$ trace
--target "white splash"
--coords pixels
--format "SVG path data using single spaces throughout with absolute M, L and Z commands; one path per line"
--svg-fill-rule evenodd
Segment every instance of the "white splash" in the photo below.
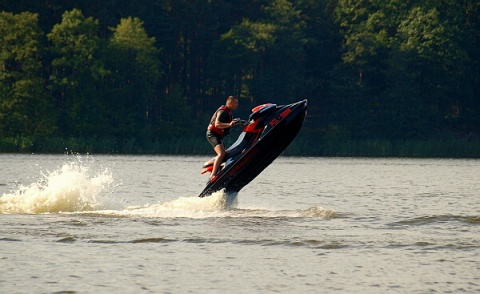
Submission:
M 108 209 L 113 204 L 108 196 L 112 191 L 113 176 L 110 171 L 106 168 L 95 174 L 87 164 L 83 163 L 78 156 L 76 161 L 65 164 L 56 170 L 47 174 L 41 173 L 42 177 L 39 181 L 28 186 L 20 186 L 18 190 L 11 194 L 3 194 L 0 198 L 0 213 L 23 213 L 27 214 L 34 213 L 49 213 L 68 212 L 91 211 L 101 209 Z
M 267 208 L 237 208 L 238 204 L 238 193 L 227 193 L 223 191 L 218 191 L 207 197 L 201 198 L 195 196 L 191 197 L 180 197 L 174 200 L 158 204 L 151 204 L 136 206 L 130 206 L 121 211 L 98 211 L 97 213 L 104 215 L 111 215 L 129 217 L 164 218 L 220 218 L 224 217 L 237 218 L 247 218 L 251 217 L 260 218 L 305 218 L 328 219 L 335 218 L 337 214 L 334 210 L 325 209 L 320 206 L 316 206 L 305 209 L 279 210 L 271 210 Z
M 179 197 L 166 202 L 125 207 L 124 203 L 115 199 L 114 194 L 118 189 L 119 184 L 115 184 L 114 177 L 108 168 L 98 167 L 93 159 L 88 156 L 86 161 L 77 155 L 75 159 L 62 165 L 52 172 L 40 172 L 40 180 L 27 186 L 20 186 L 15 192 L 0 195 L 0 214 L 76 213 L 83 213 L 103 215 L 111 215 L 123 217 L 172 218 L 203 218 L 232 217 L 236 218 L 249 217 L 279 217 L 302 218 L 334 218 L 336 214 L 333 210 L 326 210 L 319 206 L 311 207 L 307 209 L 279 210 L 271 210 L 267 208 L 252 207 L 238 209 L 238 193 L 228 193 L 221 191 L 214 193 L 208 197 L 200 198 L 196 196 L 189 197 L 175 196 Z
M 218 191 L 207 197 L 201 198 L 196 196 L 192 197 L 180 197 L 174 200 L 159 204 L 140 206 L 134 206 L 128 207 L 120 213 L 127 216 L 156 217 L 184 217 L 193 218 L 218 217 L 224 213 L 227 215 L 230 210 L 235 209 L 238 203 L 237 198 L 237 193 L 226 193 L 223 191 Z M 120 212 L 111 212 L 118 215 Z

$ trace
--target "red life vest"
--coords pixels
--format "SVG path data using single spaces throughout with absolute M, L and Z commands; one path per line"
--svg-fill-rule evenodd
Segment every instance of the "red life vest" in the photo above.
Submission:
M 210 123 L 207 129 L 223 137 L 224 136 L 227 134 L 228 134 L 227 129 L 222 129 L 218 128 L 215 126 L 215 122 L 217 118 L 217 113 L 221 110 L 227 111 L 227 112 L 229 115 L 229 120 L 227 123 L 232 121 L 233 119 L 233 115 L 230 109 L 227 107 L 223 105 L 213 114 Z

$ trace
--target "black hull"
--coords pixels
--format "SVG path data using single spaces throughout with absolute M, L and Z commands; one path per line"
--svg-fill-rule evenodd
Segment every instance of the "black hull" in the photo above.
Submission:
M 264 134 L 233 163 L 225 167 L 221 172 L 217 180 L 212 183 L 209 182 L 204 190 L 200 193 L 199 197 L 204 197 L 223 189 L 227 192 L 238 192 L 245 186 L 253 180 L 281 154 L 296 137 L 302 126 L 306 116 L 307 103 L 305 99 L 304 101 L 293 104 L 292 111 L 289 115 L 281 120 Z

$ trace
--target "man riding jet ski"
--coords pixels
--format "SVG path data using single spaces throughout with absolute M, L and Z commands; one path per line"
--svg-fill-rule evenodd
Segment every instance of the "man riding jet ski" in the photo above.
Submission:
M 266 167 L 278 157 L 294 139 L 300 130 L 306 117 L 307 107 L 307 100 L 297 102 L 287 105 L 265 104 L 254 107 L 248 121 L 238 121 L 238 123 L 245 125 L 242 132 L 236 142 L 226 150 L 224 158 L 215 176 L 211 177 L 203 191 L 200 193 L 199 197 L 203 197 L 208 196 L 215 192 L 223 189 L 227 192 L 237 192 L 250 182 L 263 171 Z M 215 157 L 205 163 L 201 173 L 212 172 L 214 167 Z

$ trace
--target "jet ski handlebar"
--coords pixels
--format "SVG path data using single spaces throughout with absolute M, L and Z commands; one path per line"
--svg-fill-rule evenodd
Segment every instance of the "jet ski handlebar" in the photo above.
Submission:
M 236 127 L 237 125 L 240 126 L 244 127 L 244 126 L 248 125 L 248 122 L 245 120 L 243 120 L 239 118 L 236 118 L 234 119 Z

